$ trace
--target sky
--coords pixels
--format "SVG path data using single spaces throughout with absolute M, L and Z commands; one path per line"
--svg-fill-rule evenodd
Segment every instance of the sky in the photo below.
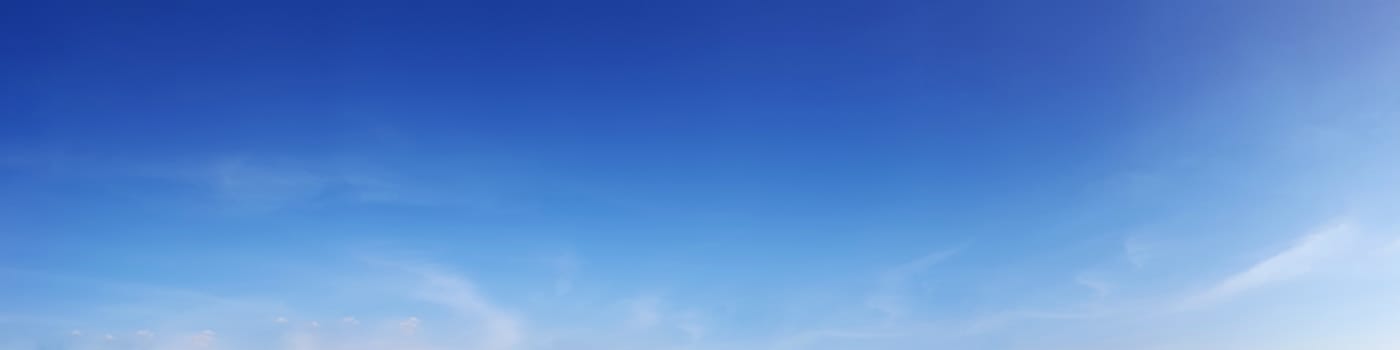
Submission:
M 9 1 L 0 8 L 0 350 L 433 350 L 1396 349 L 1400 342 L 1400 147 L 1400 5 L 1392 1 L 1135 0 L 1101 1 L 602 1 L 427 2 L 139 2 L 110 3 Z

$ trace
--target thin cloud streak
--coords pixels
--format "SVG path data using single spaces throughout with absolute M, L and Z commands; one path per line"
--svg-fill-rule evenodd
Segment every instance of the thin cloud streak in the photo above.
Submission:
M 1190 296 L 1180 304 L 1179 309 L 1192 309 L 1206 306 L 1224 301 L 1246 292 L 1303 275 L 1328 258 L 1342 252 L 1349 240 L 1354 235 L 1352 227 L 1348 224 L 1337 224 L 1317 230 L 1302 237 L 1289 248 L 1254 264 L 1248 268 L 1225 279 L 1201 293 Z
M 907 314 L 907 303 L 909 285 L 912 279 L 925 272 L 933 266 L 957 254 L 962 249 L 948 249 L 929 253 L 891 268 L 880 274 L 876 289 L 865 301 L 865 305 L 879 312 L 888 319 L 895 319 Z
M 407 269 L 424 280 L 425 286 L 419 293 L 420 297 L 447 307 L 459 315 L 476 321 L 481 328 L 479 348 L 485 350 L 504 350 L 516 348 L 525 339 L 525 333 L 520 320 L 514 315 L 501 309 L 487 300 L 468 279 L 446 273 L 432 267 L 418 266 Z

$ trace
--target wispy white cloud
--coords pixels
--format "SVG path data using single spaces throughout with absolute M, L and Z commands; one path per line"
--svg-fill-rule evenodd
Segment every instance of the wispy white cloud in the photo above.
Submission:
M 1085 298 L 1082 292 L 1045 309 L 978 310 L 970 314 L 943 315 L 920 312 L 923 301 L 912 288 L 960 250 L 952 249 L 926 254 L 877 272 L 867 294 L 857 290 L 839 297 L 838 302 L 808 305 L 819 318 L 795 320 L 781 328 L 751 331 L 736 339 L 735 325 L 713 323 L 715 317 L 673 295 L 643 294 L 616 302 L 593 300 L 603 318 L 579 320 L 547 319 L 536 324 L 530 316 L 555 317 L 559 315 L 520 313 L 491 297 L 471 279 L 439 265 L 398 261 L 375 261 L 364 271 L 340 271 L 351 284 L 384 286 L 366 295 L 380 305 L 418 305 L 398 310 L 352 309 L 333 309 L 305 310 L 265 308 L 250 312 L 222 308 L 201 317 L 173 317 L 163 322 L 123 325 L 131 328 L 77 325 L 54 328 L 51 337 L 61 337 L 70 326 L 91 332 L 85 337 L 68 339 L 74 342 L 101 343 L 106 332 L 115 335 L 112 344 L 139 350 L 187 350 L 204 348 L 226 350 L 449 350 L 466 348 L 484 350 L 557 350 L 592 349 L 646 350 L 770 350 L 882 348 L 899 350 L 951 346 L 973 339 L 999 337 L 1025 323 L 1104 327 L 1106 317 L 1152 324 L 1133 312 L 1124 312 L 1120 305 L 1100 305 L 1099 301 L 1075 307 Z M 1288 277 L 1343 250 L 1351 229 L 1344 225 L 1311 232 L 1292 246 L 1221 282 L 1204 301 L 1215 302 Z M 1127 291 L 1085 272 L 1071 280 L 1096 294 L 1127 298 Z M 216 304 L 248 305 L 232 298 L 212 297 L 186 298 Z M 170 293 L 168 288 L 149 287 L 142 289 L 163 295 L 204 295 L 198 292 Z M 547 279 L 531 279 L 541 291 L 550 289 Z M 89 350 L 97 347 L 72 347 L 63 350 Z M 1031 298 L 1044 301 L 1047 294 L 1034 294 Z M 0 339 L 0 344 L 14 343 L 12 339 Z M 218 323 L 218 317 L 236 321 Z M 197 331 L 206 327 L 219 333 Z
M 928 253 L 882 270 L 876 276 L 876 281 L 871 290 L 858 305 L 877 312 L 880 317 L 872 318 L 856 317 L 844 318 L 835 324 L 808 324 L 803 327 L 774 335 L 770 340 L 755 348 L 788 350 L 807 349 L 841 349 L 862 344 L 887 344 L 891 341 L 904 344 L 923 344 L 945 336 L 947 328 L 916 318 L 910 309 L 910 303 L 915 302 L 916 296 L 911 295 L 916 281 L 935 266 L 958 254 L 962 248 L 952 248 Z M 835 313 L 839 311 L 831 305 L 824 305 Z
M 416 317 L 409 317 L 399 322 L 399 327 L 402 332 L 409 335 L 416 334 L 421 324 L 421 320 Z
M 502 350 L 516 348 L 524 339 L 524 330 L 519 319 L 513 314 L 503 310 L 490 302 L 478 291 L 472 283 L 464 278 L 444 272 L 436 268 L 424 266 L 412 266 L 407 269 L 426 282 L 423 289 L 417 294 L 423 298 L 449 308 L 460 316 L 474 320 L 481 329 L 478 348 L 485 350 Z
M 1074 278 L 1075 283 L 1091 290 L 1096 297 L 1104 297 L 1111 293 L 1114 286 L 1106 281 L 1090 275 L 1084 274 L 1079 274 Z
M 1085 308 L 1081 310 L 1059 311 L 1004 311 L 978 316 L 966 325 L 963 331 L 967 334 L 979 334 L 991 332 L 1008 325 L 1019 322 L 1026 322 L 1038 320 L 1080 320 L 1098 318 L 1111 314 L 1110 310 L 1098 308 Z
M 1343 252 L 1353 234 L 1353 228 L 1347 224 L 1337 224 L 1320 229 L 1305 235 L 1296 241 L 1291 247 L 1258 262 L 1243 271 L 1232 275 L 1202 292 L 1189 297 L 1181 303 L 1180 308 L 1187 309 L 1199 307 L 1223 301 L 1248 291 L 1293 278 L 1308 272 L 1317 264 L 1332 256 Z
M 702 323 L 692 314 L 681 315 L 675 327 L 685 334 L 689 341 L 693 343 L 701 341 L 705 336 L 708 328 Z
M 128 158 L 57 152 L 33 152 L 21 154 L 0 154 L 0 168 L 30 171 L 60 179 L 125 178 L 138 178 L 172 186 L 165 188 L 174 190 L 197 189 L 194 193 L 224 208 L 236 211 L 262 212 L 327 203 L 386 203 L 412 205 L 436 205 L 445 202 L 456 203 L 466 201 L 480 206 L 484 197 L 481 193 L 473 193 L 470 200 L 446 200 L 453 197 L 441 195 L 442 189 L 428 190 L 399 181 L 396 173 L 366 164 L 322 157 L 283 157 L 248 155 L 209 155 L 192 158 Z M 148 195 L 154 192 L 141 192 Z
M 632 327 L 641 328 L 648 328 L 653 327 L 661 321 L 660 298 L 653 296 L 643 296 L 632 299 L 626 302 L 628 313 L 627 324 Z
M 1384 253 L 1393 254 L 1400 254 L 1400 237 L 1396 237 L 1383 247 L 1382 250 Z
M 260 163 L 248 159 L 237 158 L 218 161 L 210 169 L 210 183 L 220 196 L 229 201 L 248 206 L 256 206 L 260 209 L 276 209 L 309 200 L 323 194 L 331 184 L 328 179 L 309 170 L 286 166 L 279 167 Z
M 836 340 L 866 340 L 896 338 L 906 336 L 905 332 L 885 330 L 826 329 L 818 329 L 805 331 L 779 338 L 773 343 L 772 348 L 782 350 L 790 350 L 805 349 L 815 345 Z
M 244 209 L 259 210 L 272 210 L 329 203 L 368 204 L 388 204 L 418 206 L 463 205 L 475 208 L 488 208 L 495 205 L 496 199 L 480 183 L 446 181 L 425 181 L 422 175 L 392 171 L 366 162 L 348 162 L 319 158 L 289 158 L 229 156 L 190 165 L 196 171 L 180 171 L 189 174 L 179 178 L 206 186 L 229 205 Z
M 293 332 L 285 336 L 282 346 L 284 350 L 317 350 L 322 349 L 322 345 L 320 338 L 315 334 L 309 332 L 297 331 L 298 332 Z
M 876 289 L 865 301 L 866 306 L 877 311 L 891 319 L 903 316 L 906 312 L 909 285 L 912 280 L 925 272 L 933 266 L 955 255 L 959 249 L 950 249 L 929 253 L 888 269 L 879 275 Z
M 203 330 L 191 337 L 190 338 L 190 345 L 200 348 L 207 348 L 213 346 L 215 343 L 217 338 L 216 333 L 212 330 Z
M 491 302 L 465 278 L 428 265 L 401 264 L 392 269 L 392 278 L 376 274 L 385 270 L 369 269 L 348 274 L 355 284 L 384 284 L 391 280 L 399 284 L 386 295 L 374 294 L 378 302 L 426 302 L 434 308 L 448 311 L 447 317 L 438 313 L 431 320 L 435 328 L 425 334 L 420 331 L 428 320 L 412 317 L 398 319 L 396 326 L 379 327 L 372 324 L 353 332 L 349 329 L 359 324 L 359 319 L 346 315 L 334 326 L 314 320 L 299 320 L 300 327 L 285 327 L 293 321 L 291 317 L 274 315 L 294 310 L 250 300 L 213 296 L 201 292 L 175 288 L 104 281 L 47 273 L 19 270 L 8 272 L 26 279 L 84 286 L 84 289 L 118 292 L 118 300 L 125 300 L 119 308 L 103 307 L 87 312 L 101 319 L 127 319 L 141 322 L 103 325 L 95 328 L 111 333 L 114 343 L 140 350 L 185 350 L 201 348 L 234 350 L 257 349 L 288 350 L 374 350 L 399 349 L 444 350 L 465 346 L 485 350 L 510 350 L 520 348 L 526 338 L 519 318 Z M 100 342 L 106 340 L 103 332 L 83 337 L 84 332 L 73 329 L 70 338 Z M 268 334 L 286 332 L 280 343 Z M 0 330 L 0 342 L 11 342 L 4 332 Z M 134 337 L 121 337 L 115 331 L 123 328 L 120 334 L 134 334 Z M 92 324 L 92 319 L 74 324 Z M 208 327 L 208 331 L 190 331 Z M 84 350 L 88 348 L 72 348 L 67 350 Z M 170 335 L 157 338 L 157 333 Z

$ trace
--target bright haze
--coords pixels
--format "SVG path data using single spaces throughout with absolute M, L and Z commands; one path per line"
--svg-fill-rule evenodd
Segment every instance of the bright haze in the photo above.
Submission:
M 19 0 L 0 3 L 0 350 L 1070 350 L 1173 349 L 1394 350 L 1400 341 L 1400 2 L 1344 0 L 886 1 L 584 1 L 332 2 L 146 1 L 93 3 Z

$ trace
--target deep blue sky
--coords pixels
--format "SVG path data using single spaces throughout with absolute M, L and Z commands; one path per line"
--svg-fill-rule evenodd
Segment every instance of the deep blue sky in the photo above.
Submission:
M 350 2 L 282 4 L 13 2 L 0 5 L 0 346 L 7 349 L 349 349 L 910 349 L 937 346 L 996 349 L 1315 348 L 1390 349 L 1399 339 L 1378 330 L 1398 324 L 1395 294 L 1400 171 L 1391 160 L 1400 148 L 1400 7 L 1383 1 L 1239 1 L 553 1 L 384 4 Z

